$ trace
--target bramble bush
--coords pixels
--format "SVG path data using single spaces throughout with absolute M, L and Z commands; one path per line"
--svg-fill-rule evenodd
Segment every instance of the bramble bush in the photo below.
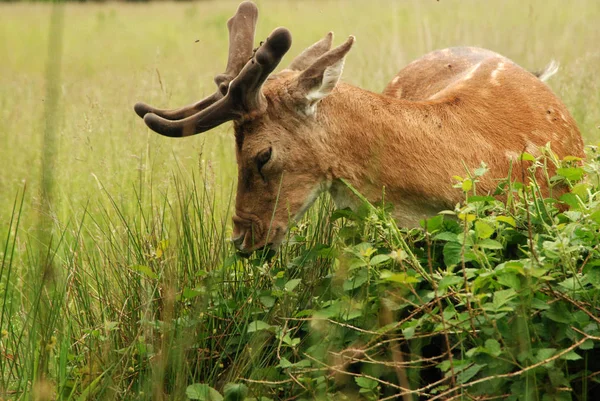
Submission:
M 552 155 L 548 148 L 539 159 L 524 153 L 522 159 L 531 161 L 529 185 L 505 181 L 498 186 L 498 192 L 506 201 L 476 193 L 477 179 L 487 172 L 484 164 L 465 177 L 455 177 L 466 199 L 453 210 L 421 222 L 424 229 L 400 230 L 386 207 L 375 207 L 365 200 L 357 211 L 336 210 L 329 217 L 338 223 L 326 242 L 304 247 L 306 227 L 296 227 L 288 247 L 298 247 L 292 260 L 255 258 L 249 261 L 232 260 L 221 268 L 230 273 L 249 265 L 252 273 L 264 276 L 261 288 L 246 300 L 252 317 L 225 347 L 215 351 L 221 360 L 237 360 L 235 344 L 244 344 L 251 369 L 229 366 L 235 375 L 223 374 L 231 383 L 224 386 L 225 399 L 272 400 L 408 399 L 449 400 L 457 399 L 556 400 L 592 400 L 600 398 L 600 156 L 594 147 L 586 164 L 582 166 L 576 158 L 564 158 L 550 183 L 571 185 L 572 191 L 560 199 L 568 207 L 560 209 L 557 199 L 543 199 L 534 172 L 545 167 Z M 200 400 L 222 400 L 221 394 L 204 383 L 188 387 L 188 397 Z M 223 306 L 208 302 L 206 314 L 223 316 Z M 235 325 L 238 308 L 233 308 L 227 324 Z M 323 272 L 323 276 L 306 275 L 307 270 Z M 222 388 L 218 380 L 211 385 Z

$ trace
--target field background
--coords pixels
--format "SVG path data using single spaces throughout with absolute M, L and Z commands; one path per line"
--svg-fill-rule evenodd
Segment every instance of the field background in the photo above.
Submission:
M 198 100 L 214 90 L 213 77 L 224 70 L 227 54 L 227 32 L 224 24 L 237 6 L 237 1 L 209 1 L 196 3 L 106 4 L 69 4 L 64 7 L 64 28 L 62 52 L 49 54 L 50 6 L 42 4 L 12 4 L 0 6 L 0 134 L 0 157 L 4 166 L 0 181 L 0 221 L 6 222 L 16 192 L 27 182 L 29 187 L 26 208 L 34 210 L 43 154 L 44 110 L 48 87 L 46 72 L 49 58 L 61 57 L 59 75 L 48 79 L 59 86 L 54 176 L 56 195 L 54 208 L 59 216 L 65 217 L 89 201 L 102 199 L 101 185 L 115 196 L 127 196 L 140 176 L 164 190 L 169 187 L 175 165 L 189 175 L 204 163 L 225 195 L 229 197 L 236 174 L 232 131 L 229 124 L 205 134 L 181 141 L 164 138 L 149 132 L 131 109 L 137 100 L 161 107 L 175 107 Z M 429 51 L 450 46 L 470 45 L 493 49 L 530 70 L 540 69 L 553 58 L 561 62 L 561 71 L 548 82 L 575 117 L 588 144 L 599 140 L 600 69 L 600 3 L 592 0 L 523 2 L 519 1 L 350 1 L 258 1 L 260 12 L 256 41 L 262 40 L 277 26 L 287 26 L 293 34 L 293 47 L 280 65 L 284 66 L 297 54 L 332 29 L 339 43 L 350 34 L 357 36 L 357 43 L 348 57 L 343 77 L 345 81 L 379 93 L 401 67 Z
M 177 293 L 200 266 L 207 271 L 227 258 L 231 250 L 224 240 L 231 234 L 230 215 L 236 177 L 234 141 L 230 124 L 193 138 L 174 140 L 151 133 L 133 111 L 134 102 L 143 101 L 158 107 L 175 107 L 195 101 L 214 91 L 213 76 L 224 70 L 227 52 L 226 21 L 236 9 L 238 1 L 207 1 L 190 3 L 104 4 L 64 4 L 54 8 L 56 25 L 51 25 L 52 6 L 47 4 L 0 4 L 0 242 L 2 313 L 3 351 L 1 398 L 30 399 L 30 381 L 38 374 L 39 348 L 58 346 L 66 359 L 50 363 L 59 378 L 72 368 L 73 338 L 88 341 L 92 329 L 110 331 L 104 323 L 117 321 L 124 332 L 118 309 L 127 314 L 127 297 L 136 298 L 141 308 L 130 311 L 142 314 L 158 288 L 127 277 L 127 268 L 152 254 L 158 260 L 168 246 L 163 242 L 182 220 L 180 200 L 192 192 L 201 200 L 195 208 L 204 230 L 193 234 L 207 243 L 192 251 L 206 258 L 186 265 L 175 252 L 168 264 L 174 268 L 170 288 Z M 291 29 L 294 45 L 279 67 L 284 67 L 296 54 L 332 30 L 337 44 L 352 33 L 358 40 L 347 58 L 343 80 L 379 93 L 401 67 L 431 50 L 454 46 L 478 46 L 495 50 L 530 70 L 538 70 L 555 58 L 562 67 L 549 83 L 575 117 L 587 144 L 598 144 L 600 137 L 600 2 L 595 0 L 483 1 L 469 0 L 359 1 L 257 1 L 260 11 L 256 40 L 262 40 L 278 25 Z M 114 374 L 117 359 L 102 359 L 110 352 L 102 350 L 98 360 L 89 358 L 72 395 L 80 396 L 108 365 Z M 18 367 L 12 366 L 7 349 L 20 352 Z M 53 278 L 51 291 L 43 290 L 47 272 Z M 110 383 L 125 382 L 129 373 L 124 371 Z M 135 332 L 139 319 L 130 318 L 128 331 Z M 49 399 L 46 390 L 36 389 L 37 399 Z M 56 379 L 48 393 L 66 384 Z M 19 216 L 19 230 L 16 234 L 14 216 Z M 111 399 L 106 384 L 102 394 Z M 319 219 L 317 211 L 308 217 Z

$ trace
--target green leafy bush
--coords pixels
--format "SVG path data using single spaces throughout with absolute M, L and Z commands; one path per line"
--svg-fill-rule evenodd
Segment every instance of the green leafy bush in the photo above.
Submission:
M 386 208 L 372 206 L 364 199 L 359 211 L 337 210 L 331 214 L 331 220 L 338 223 L 330 241 L 303 249 L 293 261 L 251 259 L 271 281 L 262 288 L 250 322 L 240 341 L 252 344 L 252 357 L 261 367 L 230 378 L 248 384 L 256 399 L 395 399 L 402 396 L 424 399 L 591 400 L 599 394 L 600 314 L 600 214 L 599 157 L 593 148 L 587 165 L 581 166 L 572 158 L 565 158 L 551 182 L 571 185 L 572 191 L 561 198 L 566 208 L 553 199 L 543 199 L 534 171 L 545 168 L 546 157 L 534 158 L 527 174 L 532 179 L 528 185 L 504 182 L 498 189 L 506 202 L 475 192 L 478 177 L 487 172 L 484 164 L 455 185 L 465 192 L 465 201 L 451 210 L 422 222 L 423 230 L 400 230 Z M 325 266 L 325 276 L 315 283 L 297 277 L 299 269 L 312 269 Z M 299 229 L 290 242 L 299 246 L 306 238 Z

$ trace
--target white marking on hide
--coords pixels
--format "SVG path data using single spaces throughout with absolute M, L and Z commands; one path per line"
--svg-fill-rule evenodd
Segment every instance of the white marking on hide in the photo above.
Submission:
M 466 72 L 466 74 L 463 79 L 465 81 L 469 80 L 473 77 L 475 72 L 478 70 L 482 63 L 483 62 L 479 62 Z
M 539 151 L 539 146 L 528 140 L 526 143 L 525 151 L 536 157 L 539 156 L 540 152 Z
M 498 86 L 501 84 L 500 83 L 497 79 L 499 72 L 505 70 L 505 63 L 503 62 L 499 62 L 496 68 L 491 74 L 491 83 L 496 86 Z
M 397 75 L 392 81 L 392 84 L 396 84 L 398 82 L 399 78 Z
M 567 121 L 564 114 L 561 112 L 560 113 L 561 119 L 566 122 L 567 122 Z
M 515 161 L 519 160 L 520 156 L 520 153 L 515 151 L 506 151 L 505 154 L 508 160 L 512 160 Z

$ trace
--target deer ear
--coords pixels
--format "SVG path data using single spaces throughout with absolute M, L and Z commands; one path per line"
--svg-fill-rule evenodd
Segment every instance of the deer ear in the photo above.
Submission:
M 306 102 L 306 114 L 314 114 L 318 102 L 330 94 L 338 83 L 342 73 L 346 54 L 349 52 L 354 42 L 355 38 L 351 35 L 346 42 L 322 55 L 309 67 L 300 74 L 297 79 L 297 86 L 301 96 Z

